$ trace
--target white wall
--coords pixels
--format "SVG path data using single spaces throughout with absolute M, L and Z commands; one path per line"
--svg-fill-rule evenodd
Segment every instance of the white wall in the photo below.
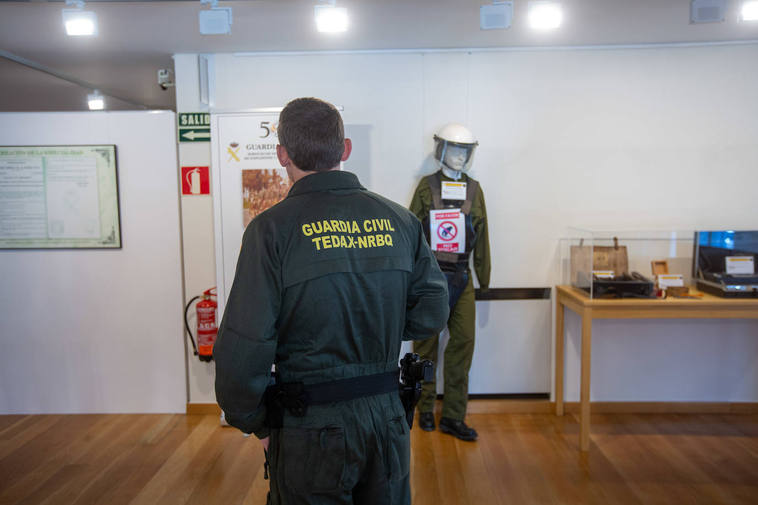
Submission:
M 354 152 L 344 168 L 356 172 L 368 188 L 407 204 L 420 177 L 433 171 L 430 159 L 433 133 L 447 121 L 466 123 L 480 140 L 472 174 L 482 182 L 488 208 L 493 256 L 492 287 L 550 286 L 560 282 L 558 241 L 570 226 L 605 229 L 758 229 L 758 213 L 754 190 L 758 185 L 758 103 L 754 98 L 758 83 L 758 45 L 576 50 L 279 55 L 215 55 L 215 107 L 226 110 L 281 106 L 296 96 L 318 96 L 343 107 L 347 133 L 354 139 Z M 672 333 L 669 321 L 603 322 L 596 329 L 596 343 L 606 335 L 625 335 L 631 327 L 636 338 L 618 338 L 596 348 L 593 384 L 604 384 L 603 397 L 690 399 L 691 376 L 696 372 L 717 383 L 694 399 L 714 400 L 714 391 L 740 391 L 740 398 L 758 400 L 758 384 L 753 373 L 734 375 L 734 365 L 757 366 L 752 348 L 758 328 L 755 322 L 692 324 L 687 327 L 693 342 L 711 342 L 730 331 L 734 353 L 715 361 L 705 345 L 691 350 L 700 358 L 673 353 L 663 367 L 641 370 L 630 363 L 627 376 L 599 364 L 614 363 L 617 356 L 637 356 L 635 362 L 654 362 L 659 343 Z M 493 310 L 498 316 L 478 325 L 477 341 L 490 345 L 487 356 L 500 355 L 517 377 L 548 390 L 551 384 L 550 329 L 540 322 L 552 317 L 548 302 L 533 310 Z M 567 359 L 567 399 L 575 399 L 577 350 L 569 344 Z M 488 361 L 486 372 L 472 381 L 472 393 L 501 377 L 500 367 Z M 533 342 L 529 356 L 544 353 L 544 359 L 517 360 L 529 340 Z M 194 64 L 192 55 L 176 59 L 177 69 Z M 522 381 L 513 380 L 523 392 L 532 391 Z M 473 367 L 485 364 L 479 350 Z M 502 384 L 500 392 L 520 392 Z M 182 97 L 182 81 L 178 79 L 178 96 Z M 488 302 L 510 306 L 521 302 Z M 667 390 L 657 386 L 666 380 Z
M 148 112 L 24 113 L 0 113 L 0 145 L 116 144 L 117 152 L 122 240 L 121 250 L 0 250 L 2 277 L 0 300 L 2 352 L 0 356 L 0 413 L 52 413 L 185 412 L 186 374 L 183 358 L 181 268 L 174 112 Z
M 181 195 L 181 204 L 184 265 L 185 300 L 189 301 L 193 297 L 216 285 L 216 269 L 214 245 L 213 204 L 211 195 Z M 208 107 L 200 102 L 197 55 L 175 55 L 175 74 L 177 85 L 177 112 L 198 112 L 207 111 Z M 193 353 L 191 348 L 188 344 L 185 358 L 188 374 L 188 402 L 193 403 L 215 403 L 215 392 L 214 388 L 215 366 L 214 362 L 201 362 Z M 178 153 L 180 166 L 211 166 L 210 142 L 179 142 Z M 194 305 L 188 313 L 189 324 L 195 334 L 196 324 Z M 213 177 L 210 173 L 211 194 L 213 192 Z M 219 324 L 222 313 L 216 318 Z

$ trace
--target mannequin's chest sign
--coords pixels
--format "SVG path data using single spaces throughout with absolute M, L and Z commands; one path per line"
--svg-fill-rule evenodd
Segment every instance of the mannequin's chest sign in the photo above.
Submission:
M 458 200 L 462 201 L 466 200 L 466 193 L 467 183 L 463 182 L 454 182 L 442 181 L 441 188 L 441 196 L 443 200 Z
M 438 210 L 430 210 L 430 229 L 431 247 L 433 251 L 459 253 L 463 253 L 465 249 L 465 216 L 460 209 L 442 209 Z

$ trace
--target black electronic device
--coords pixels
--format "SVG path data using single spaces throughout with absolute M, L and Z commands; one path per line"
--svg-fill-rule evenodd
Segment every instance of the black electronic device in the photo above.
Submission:
M 434 373 L 433 361 L 428 360 L 422 360 L 418 354 L 414 353 L 406 353 L 404 357 L 400 360 L 400 397 L 403 404 L 406 415 L 406 419 L 409 427 L 412 427 L 413 423 L 415 408 L 420 398 L 422 390 L 422 383 L 432 381 Z
M 630 273 L 625 273 L 606 278 L 595 275 L 592 276 L 592 294 L 593 298 L 654 298 L 654 282 L 637 272 Z M 589 292 L 589 283 L 584 282 L 579 285 L 586 285 L 582 289 Z M 580 273 L 579 277 L 584 276 Z
M 696 286 L 701 291 L 724 297 L 758 297 L 758 275 L 753 267 L 752 272 L 738 273 L 729 273 L 727 267 L 727 258 L 734 257 L 753 258 L 752 265 L 758 264 L 758 231 L 745 231 L 724 230 L 720 231 L 699 231 L 695 233 L 695 248 L 693 256 L 693 276 L 696 280 Z

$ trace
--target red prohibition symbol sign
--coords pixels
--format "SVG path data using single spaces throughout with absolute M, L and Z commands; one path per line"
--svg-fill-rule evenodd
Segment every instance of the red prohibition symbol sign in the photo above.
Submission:
M 457 235 L 458 231 L 456 226 L 453 222 L 449 221 L 443 221 L 439 226 L 437 232 L 439 238 L 444 241 L 450 241 L 454 239 Z

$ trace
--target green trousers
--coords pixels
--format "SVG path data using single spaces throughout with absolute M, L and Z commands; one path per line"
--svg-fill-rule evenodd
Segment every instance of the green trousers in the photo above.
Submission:
M 465 420 L 468 396 L 469 371 L 471 366 L 475 341 L 475 321 L 476 315 L 475 294 L 472 280 L 469 276 L 469 281 L 449 316 L 448 326 L 450 337 L 444 352 L 444 396 L 442 416 L 457 420 Z M 438 349 L 439 335 L 431 338 L 414 342 L 414 352 L 418 353 L 422 359 L 432 360 L 435 364 L 435 374 L 438 361 Z M 436 394 L 436 381 L 424 383 L 421 397 L 418 406 L 419 412 L 429 412 L 433 411 Z
M 283 428 L 271 430 L 268 457 L 270 482 L 269 505 L 410 505 L 410 432 L 398 394 L 394 392 L 335 404 L 309 407 L 307 415 L 300 418 L 285 414 Z

